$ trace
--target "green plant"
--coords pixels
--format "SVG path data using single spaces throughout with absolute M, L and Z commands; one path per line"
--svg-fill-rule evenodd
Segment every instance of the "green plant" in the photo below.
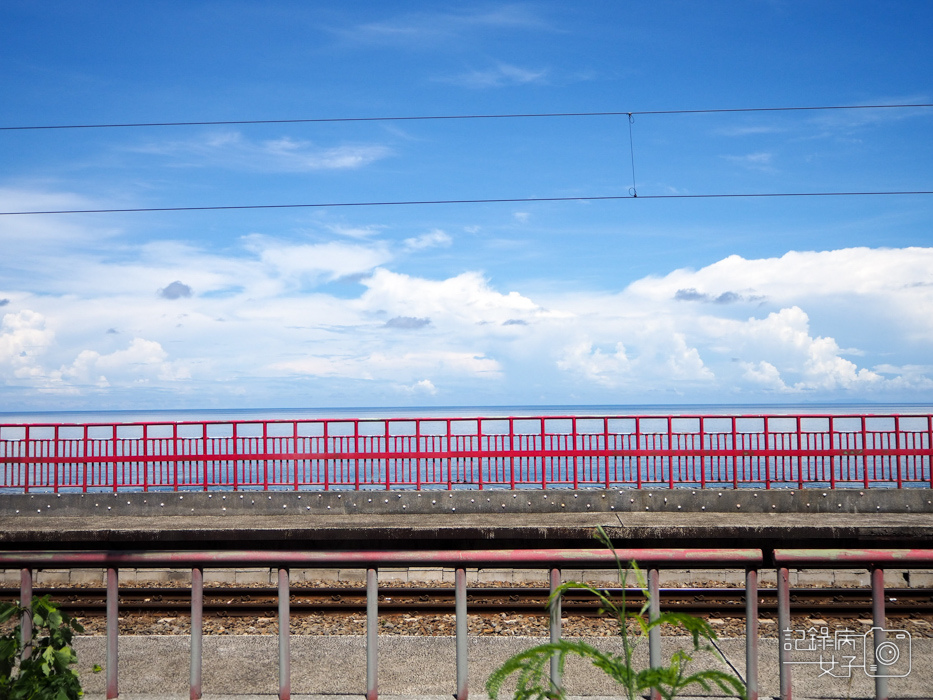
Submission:
M 562 678 L 566 657 L 572 654 L 586 659 L 616 682 L 625 692 L 625 696 L 630 700 L 651 689 L 656 689 L 663 699 L 675 698 L 690 686 L 698 686 L 708 692 L 715 687 L 729 695 L 745 698 L 744 684 L 735 676 L 720 670 L 706 669 L 690 672 L 688 668 L 697 652 L 708 652 L 718 659 L 723 658 L 712 645 L 718 636 L 706 620 L 683 613 L 664 612 L 654 619 L 649 619 L 650 601 L 641 572 L 634 560 L 626 569 L 616 556 L 616 561 L 623 593 L 618 603 L 593 586 L 577 582 L 567 582 L 558 587 L 548 601 L 552 610 L 567 590 L 585 589 L 599 598 L 601 613 L 609 613 L 617 620 L 622 644 L 622 653 L 618 655 L 604 652 L 581 640 L 564 640 L 540 645 L 511 657 L 489 677 L 485 687 L 491 699 L 495 700 L 504 682 L 513 674 L 517 674 L 515 700 L 558 700 L 566 697 L 563 687 L 554 684 L 549 677 L 550 660 L 556 657 Z M 683 629 L 692 639 L 691 650 L 678 649 L 665 666 L 637 669 L 634 661 L 635 649 L 648 639 L 649 631 L 662 625 L 671 625 Z M 635 575 L 638 586 L 643 589 L 645 601 L 636 612 L 628 608 L 624 591 L 630 573 Z M 612 542 L 600 526 L 596 536 L 615 553 Z
M 71 644 L 75 632 L 83 632 L 83 627 L 75 620 L 63 612 L 46 595 L 33 600 L 27 608 L 15 603 L 0 603 L 0 625 L 12 628 L 0 637 L 0 700 L 76 700 L 83 694 L 78 675 L 70 668 L 77 660 Z M 23 614 L 30 615 L 32 631 L 29 639 L 23 639 L 21 623 L 14 626 L 9 624 L 12 619 L 22 620 Z

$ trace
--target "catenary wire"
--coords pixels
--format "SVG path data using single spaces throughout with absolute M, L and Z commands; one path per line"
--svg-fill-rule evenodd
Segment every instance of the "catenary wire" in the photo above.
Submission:
M 168 212 L 243 210 L 355 207 L 438 205 L 514 203 L 605 201 L 638 199 L 643 200 L 755 198 L 832 197 L 915 195 L 932 195 L 933 190 L 913 190 L 909 191 L 793 192 L 767 193 L 716 193 L 694 194 L 624 195 L 558 197 L 460 199 L 351 202 L 272 204 L 125 208 L 9 211 L 0 212 L 0 216 L 35 215 Z
M 273 119 L 158 122 L 109 123 L 0 126 L 0 131 L 87 129 L 161 127 L 196 126 L 217 126 L 320 123 L 447 120 L 544 118 L 625 116 L 640 115 L 676 115 L 699 114 L 774 112 L 885 109 L 924 108 L 933 107 L 933 103 L 899 103 L 891 104 L 825 106 L 798 106 L 743 108 L 682 109 L 666 110 L 572 112 L 480 114 L 353 117 Z

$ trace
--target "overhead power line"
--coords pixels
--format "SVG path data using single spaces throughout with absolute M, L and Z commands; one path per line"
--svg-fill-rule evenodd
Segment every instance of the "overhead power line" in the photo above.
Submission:
M 699 114 L 773 112 L 922 108 L 933 108 L 933 103 L 892 104 L 825 106 L 806 106 L 739 108 L 657 110 L 582 112 L 484 114 L 399 116 L 313 118 L 195 121 L 73 124 L 2 126 L 0 131 L 87 129 L 158 127 L 256 125 L 281 124 L 405 121 L 543 118 L 592 117 L 650 115 L 676 115 Z
M 932 195 L 933 190 L 915 190 L 909 191 L 809 192 L 673 194 L 653 195 L 580 196 L 568 197 L 500 198 L 428 200 L 348 202 L 275 204 L 199 206 L 124 208 L 52 210 L 33 210 L 0 212 L 1 216 L 68 214 L 89 214 L 208 211 L 315 208 L 437 205 L 515 203 L 527 203 L 628 200 L 712 199 L 743 198 L 835 197 L 913 195 Z

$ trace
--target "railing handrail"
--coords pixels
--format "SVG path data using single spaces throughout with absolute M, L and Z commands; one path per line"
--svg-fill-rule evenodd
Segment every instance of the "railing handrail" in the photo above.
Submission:
M 606 548 L 556 548 L 548 549 L 411 550 L 249 550 L 151 551 L 147 552 L 51 550 L 0 552 L 0 568 L 85 567 L 205 567 L 257 566 L 313 568 L 339 566 L 365 568 L 433 565 L 453 567 L 512 566 L 584 566 L 598 568 L 616 568 L 617 558 Z M 631 561 L 660 568 L 682 566 L 686 563 L 697 564 L 746 566 L 763 564 L 763 555 L 760 549 L 629 548 L 616 550 L 616 555 L 624 564 Z

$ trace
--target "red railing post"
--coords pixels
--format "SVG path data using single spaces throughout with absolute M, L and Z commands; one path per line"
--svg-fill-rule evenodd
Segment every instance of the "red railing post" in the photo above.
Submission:
M 24 492 L 28 494 L 28 487 L 29 479 L 28 477 L 31 464 L 30 457 L 35 457 L 35 446 L 31 444 L 30 437 L 30 427 L 28 424 L 25 428 L 25 433 L 24 437 L 25 441 L 24 450 L 26 459 L 23 464 L 23 472 L 22 481 L 24 488 Z M 86 491 L 86 486 L 84 490 Z
M 298 473 L 299 469 L 298 461 L 298 422 L 294 420 L 293 425 L 292 437 L 293 441 L 292 448 L 293 446 L 292 452 L 295 456 L 293 466 L 294 476 L 293 474 L 294 482 L 294 488 L 297 492 L 299 488 L 299 477 Z
M 641 444 L 640 417 L 635 417 L 635 456 L 636 468 L 637 488 L 642 489 L 641 462 L 641 457 L 640 453 L 642 449 Z
M 541 417 L 540 422 L 541 450 L 542 451 L 541 460 L 541 477 L 542 489 L 546 491 L 547 485 L 547 456 L 543 454 L 547 444 L 546 427 L 545 418 Z M 551 463 L 553 465 L 553 457 Z
M 573 461 L 573 487 L 575 491 L 579 485 L 577 478 L 577 451 L 579 448 L 577 441 L 577 420 L 575 417 L 570 419 L 570 439 L 574 446 L 570 449 L 571 458 Z
M 448 458 L 447 459 L 447 490 L 452 490 L 452 471 L 454 468 L 454 459 L 453 455 L 454 451 L 454 439 L 451 430 L 451 419 L 447 418 L 446 421 L 446 433 Z
M 771 489 L 771 475 L 769 451 L 770 453 L 771 447 L 769 427 L 769 420 L 768 416 L 764 416 L 763 421 L 764 456 L 765 476 L 765 486 L 766 490 Z
M 386 492 L 392 488 L 392 475 L 389 469 L 389 460 L 385 459 L 386 467 Z M 386 421 L 386 445 L 388 445 L 389 435 L 390 431 L 389 426 L 391 425 L 390 421 Z M 396 458 L 396 466 L 402 460 Z M 404 438 L 400 435 L 397 435 L 398 438 Z
M 605 477 L 604 486 L 607 490 L 610 486 L 609 459 L 610 459 L 609 452 L 609 444 L 608 417 L 603 417 L 603 424 L 604 428 L 603 433 L 603 459 L 605 471 Z
M 668 480 L 670 489 L 674 489 L 674 444 L 672 428 L 672 416 L 667 416 L 667 441 L 668 463 L 669 471 Z
M 148 492 L 148 471 L 149 463 L 148 459 L 149 453 L 148 428 L 148 424 L 143 424 L 143 436 L 142 440 L 143 444 L 143 488 L 144 492 Z M 116 433 L 116 427 L 114 427 L 114 433 Z
M 207 424 L 203 422 L 201 423 L 202 435 L 202 457 L 201 462 L 203 473 L 203 490 L 208 492 L 208 449 Z
M 927 418 L 928 425 L 927 436 L 927 449 L 928 453 L 927 458 L 927 466 L 929 473 L 930 483 L 930 487 L 933 488 L 933 415 L 928 415 Z
M 834 418 L 830 415 L 828 418 L 829 461 L 830 465 L 830 488 L 835 490 L 836 480 L 836 456 L 835 454 L 837 450 L 835 442 Z M 840 471 L 841 469 L 841 455 L 840 457 Z
M 705 488 L 706 484 L 706 456 L 705 431 L 704 416 L 699 416 L 699 452 L 701 479 L 700 477 L 701 488 Z
M 477 418 L 477 444 L 479 455 L 475 458 L 476 460 L 478 471 L 478 486 L 479 490 L 483 490 L 483 457 L 481 456 L 484 451 L 483 448 L 483 441 L 482 418 Z
M 514 472 L 515 449 L 514 418 L 509 416 L 509 455 L 510 487 L 513 491 L 515 488 L 515 470 Z
M 798 483 L 798 489 L 803 489 L 803 469 L 804 459 L 802 441 L 801 420 L 801 416 L 796 416 L 797 463 Z
M 263 421 L 262 426 L 262 451 L 263 457 L 262 461 L 263 465 L 263 490 L 267 492 L 269 487 L 268 480 L 268 456 L 269 452 L 268 441 L 268 421 Z
M 57 461 L 53 461 L 52 466 L 54 477 L 54 492 L 57 493 L 58 491 L 58 485 L 59 481 L 58 476 L 59 468 L 59 464 Z
M 354 430 L 354 454 L 356 455 L 354 458 L 354 478 L 355 490 L 359 490 L 360 485 L 359 472 L 359 459 L 358 455 L 360 450 L 359 445 L 359 420 L 353 420 Z
M 736 417 L 732 415 L 731 420 L 732 448 L 733 454 L 733 467 L 732 471 L 733 475 L 733 485 L 734 489 L 738 488 L 738 473 L 740 464 L 744 464 L 744 456 L 740 455 L 737 437 Z M 744 475 L 744 467 L 743 469 L 743 477 Z
M 233 490 L 237 491 L 239 486 L 238 461 L 237 457 L 238 453 L 238 446 L 237 441 L 238 439 L 237 422 L 232 422 L 232 440 L 233 484 Z
M 863 486 L 865 489 L 869 488 L 868 463 L 868 445 L 866 425 L 866 416 L 860 416 L 861 438 L 861 444 L 860 455 L 862 463 L 863 475 Z
M 172 440 L 171 453 L 173 474 L 172 478 L 173 482 L 173 488 L 176 493 L 179 489 L 178 480 L 178 459 L 179 455 L 178 444 L 178 424 L 173 421 L 172 428 Z
M 325 418 L 323 422 L 323 466 L 324 470 L 323 485 L 325 491 L 329 490 L 329 468 L 328 459 L 329 449 L 328 438 L 328 422 Z M 386 469 L 388 473 L 388 464 L 386 464 Z
M 901 464 L 902 436 L 900 426 L 899 416 L 895 415 L 894 417 L 895 423 L 896 445 L 895 456 L 896 454 L 897 484 L 898 489 L 902 488 L 902 468 Z
M 422 447 L 421 435 L 420 432 L 421 420 L 417 419 L 415 422 L 415 457 L 414 461 L 416 474 L 416 490 L 421 490 L 421 479 Z

